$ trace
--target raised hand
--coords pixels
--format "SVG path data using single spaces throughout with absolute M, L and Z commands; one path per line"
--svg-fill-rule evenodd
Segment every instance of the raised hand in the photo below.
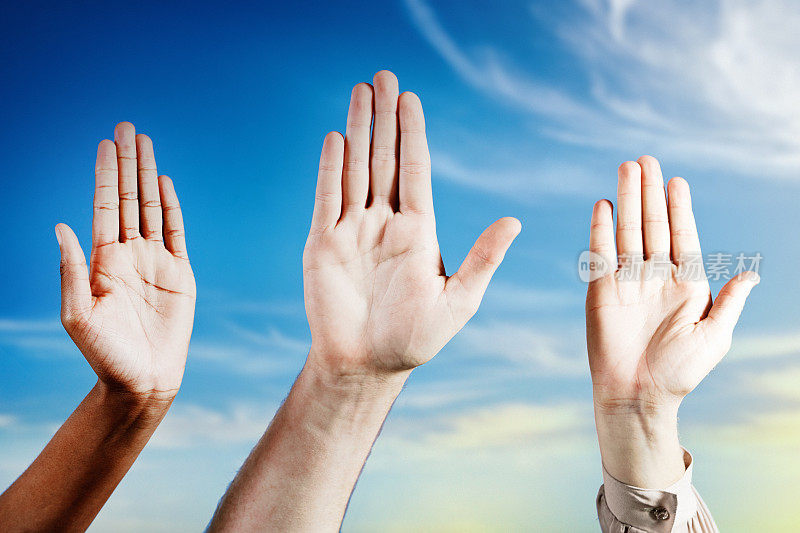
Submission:
M 209 531 L 339 531 L 349 497 L 378 432 L 412 368 L 429 361 L 474 314 L 491 277 L 521 226 L 515 219 L 500 219 L 482 234 L 456 274 L 446 276 L 436 238 L 425 124 L 419 99 L 412 93 L 399 94 L 396 76 L 384 70 L 374 76 L 374 86 L 359 84 L 352 91 L 346 134 L 330 133 L 325 139 L 320 162 L 312 226 L 303 257 L 305 301 L 313 341 L 306 364 L 269 427 L 233 481 L 210 524 Z
M 398 81 L 393 74 L 384 70 L 375 75 L 374 87 L 364 83 L 353 88 L 347 122 L 346 138 L 334 131 L 325 138 L 320 163 L 312 225 L 304 253 L 304 281 L 306 308 L 312 335 L 311 359 L 343 373 L 407 371 L 429 360 L 461 329 L 477 309 L 491 277 L 521 227 L 514 218 L 499 219 L 482 234 L 457 272 L 447 277 L 437 243 L 431 185 L 431 169 L 421 102 L 415 94 L 407 92 L 398 97 Z
M 195 299 L 195 282 L 186 251 L 181 211 L 171 180 L 166 176 L 158 176 L 152 142 L 146 135 L 136 135 L 133 124 L 122 122 L 115 129 L 115 142 L 104 140 L 99 144 L 95 172 L 96 180 L 90 268 L 86 266 L 84 255 L 73 231 L 63 223 L 56 226 L 56 233 L 61 247 L 62 307 L 61 316 L 65 328 L 103 383 L 113 389 L 143 395 L 174 396 L 181 384 L 193 322 Z
M 0 497 L 0 531 L 85 531 L 143 449 L 168 410 L 181 383 L 192 328 L 196 288 L 185 245 L 182 216 L 171 180 L 165 176 L 157 176 L 152 144 L 148 136 L 136 135 L 132 124 L 123 122 L 115 128 L 115 142 L 101 141 L 97 154 L 92 253 L 89 270 L 75 233 L 63 223 L 55 228 L 61 251 L 62 323 L 98 376 L 99 380 L 34 461 Z
M 709 285 L 702 271 L 701 252 L 691 204 L 689 185 L 680 177 L 669 182 L 669 203 L 666 199 L 659 162 L 646 155 L 637 162 L 625 162 L 619 170 L 617 230 L 617 252 L 624 260 L 644 254 L 644 261 L 634 261 L 590 284 L 587 297 L 587 321 L 588 345 L 596 402 L 602 407 L 613 407 L 633 401 L 645 405 L 658 405 L 678 401 L 692 391 L 729 349 L 732 333 L 750 290 L 757 282 L 757 274 L 748 272 L 729 281 L 713 303 Z M 591 249 L 616 266 L 611 205 L 607 200 L 596 203 L 592 219 Z
M 680 177 L 669 181 L 667 199 L 658 160 L 645 155 L 636 162 L 625 162 L 619 169 L 616 248 L 611 203 L 605 200 L 595 203 L 591 226 L 590 249 L 616 267 L 619 258 L 622 266 L 589 283 L 586 306 L 587 340 L 598 426 L 606 467 L 614 463 L 604 449 L 603 437 L 631 442 L 636 436 L 630 425 L 646 426 L 645 432 L 656 431 L 663 420 L 667 425 L 675 464 L 679 464 L 675 418 L 680 401 L 698 385 L 729 349 L 732 333 L 750 290 L 759 281 L 756 273 L 746 272 L 729 281 L 714 301 L 702 267 L 701 253 L 688 184 Z M 623 431 L 612 438 L 611 425 Z M 619 441 L 607 451 L 622 449 Z M 651 445 L 655 441 L 650 434 L 646 439 Z M 621 460 L 630 464 L 630 457 Z

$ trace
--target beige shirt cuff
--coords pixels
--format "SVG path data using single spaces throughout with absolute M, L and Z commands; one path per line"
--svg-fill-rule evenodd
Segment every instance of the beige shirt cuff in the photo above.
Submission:
M 709 512 L 692 485 L 692 474 L 693 460 L 690 453 L 684 449 L 684 459 L 686 470 L 682 478 L 673 484 L 663 489 L 647 489 L 628 485 L 616 479 L 603 469 L 604 484 L 601 488 L 597 500 L 598 514 L 603 532 L 628 532 L 632 533 L 640 531 L 663 533 L 684 532 L 716 532 L 717 529 Z

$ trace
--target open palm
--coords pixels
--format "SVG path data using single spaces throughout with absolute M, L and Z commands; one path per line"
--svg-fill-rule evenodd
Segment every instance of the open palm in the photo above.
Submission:
M 670 181 L 668 203 L 659 164 L 653 157 L 645 156 L 638 161 L 623 164 L 619 171 L 617 228 L 615 246 L 611 204 L 607 201 L 597 202 L 593 213 L 590 248 L 610 265 L 617 265 L 618 255 L 622 265 L 590 283 L 587 296 L 587 339 L 596 403 L 598 407 L 611 409 L 632 404 L 659 406 L 666 402 L 674 404 L 695 388 L 729 349 L 732 333 L 750 290 L 758 281 L 754 273 L 745 273 L 729 281 L 712 304 L 710 288 L 703 272 L 699 240 L 692 210 L 688 184 L 679 177 Z
M 157 174 L 152 143 L 146 135 L 136 135 L 132 123 L 120 123 L 115 130 L 115 142 L 102 141 L 98 147 L 91 261 L 88 270 L 77 238 L 69 227 L 60 223 L 56 229 L 62 251 L 62 323 L 101 380 L 108 385 L 133 393 L 152 394 L 174 394 L 180 386 L 192 329 L 195 299 L 195 282 L 186 251 L 181 212 L 171 179 Z
M 338 132 L 327 134 L 322 151 L 312 226 L 304 254 L 304 282 L 306 306 L 312 335 L 312 355 L 344 371 L 361 371 L 365 368 L 380 371 L 408 370 L 428 361 L 462 328 L 477 309 L 491 277 L 520 228 L 519 221 L 507 217 L 496 222 L 483 233 L 456 274 L 446 276 L 437 241 L 431 188 L 430 165 L 422 108 L 418 97 L 410 92 L 399 95 L 397 79 L 387 70 L 375 74 L 374 87 L 362 83 L 353 88 L 345 139 Z

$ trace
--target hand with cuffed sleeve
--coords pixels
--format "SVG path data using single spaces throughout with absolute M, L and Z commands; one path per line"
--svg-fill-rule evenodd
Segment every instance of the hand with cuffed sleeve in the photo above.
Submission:
M 648 489 L 666 489 L 683 479 L 691 462 L 679 443 L 676 417 L 682 399 L 697 386 L 728 351 L 734 329 L 751 289 L 759 282 L 756 272 L 745 272 L 728 281 L 714 300 L 702 266 L 701 251 L 687 181 L 674 177 L 665 189 L 658 160 L 645 155 L 636 162 L 624 162 L 619 169 L 616 237 L 611 202 L 604 200 L 595 203 L 590 232 L 590 249 L 610 268 L 589 283 L 586 305 L 587 341 L 593 388 L 595 417 L 605 475 L 623 485 Z M 645 518 L 657 526 L 656 513 L 645 512 Z

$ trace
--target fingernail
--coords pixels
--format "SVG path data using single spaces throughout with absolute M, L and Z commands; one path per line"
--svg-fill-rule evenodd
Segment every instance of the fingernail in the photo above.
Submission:
M 62 240 L 62 236 L 61 231 L 59 226 L 57 225 L 55 228 L 55 233 L 59 246 L 61 246 Z

